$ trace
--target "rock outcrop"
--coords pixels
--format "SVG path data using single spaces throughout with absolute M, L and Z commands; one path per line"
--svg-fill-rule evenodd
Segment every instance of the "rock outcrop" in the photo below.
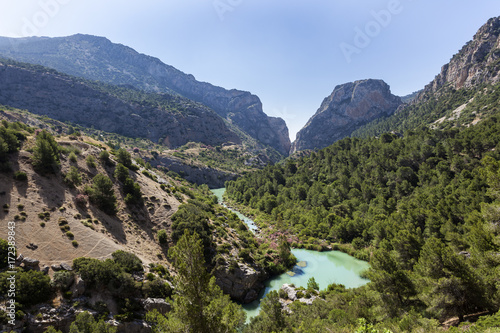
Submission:
M 186 99 L 170 95 L 163 95 L 162 98 L 175 105 L 175 109 L 126 101 L 72 78 L 53 72 L 44 72 L 40 70 L 34 70 L 0 61 L 0 104 L 27 110 L 33 113 L 50 117 L 62 121 L 67 121 L 89 127 L 120 134 L 130 137 L 146 138 L 154 142 L 160 142 L 169 147 L 177 147 L 191 141 L 200 142 L 211 145 L 218 145 L 229 142 L 240 143 L 240 138 L 231 131 L 217 114 L 208 108 L 199 104 Z
M 452 58 L 449 63 L 443 66 L 440 72 L 431 83 L 430 82 L 414 101 L 415 104 L 438 94 L 443 87 L 451 85 L 455 89 L 475 87 L 483 83 L 489 83 L 494 84 L 500 81 L 500 17 L 489 19 L 478 31 L 475 35 L 472 41 L 470 41 L 456 54 Z
M 198 185 L 205 184 L 210 188 L 220 188 L 224 187 L 224 183 L 229 180 L 235 180 L 238 175 L 234 173 L 227 172 L 209 167 L 198 165 L 193 165 L 187 164 L 183 161 L 175 157 L 164 155 L 160 155 L 155 159 L 148 160 L 151 165 L 155 167 L 165 167 L 169 170 L 174 171 L 190 182 L 198 184 Z
M 336 141 L 348 136 L 356 129 L 378 118 L 388 116 L 395 112 L 402 103 L 401 99 L 395 95 L 391 94 L 389 86 L 382 80 L 377 80 L 369 79 L 344 84 L 336 87 L 330 96 L 325 99 L 316 113 L 298 133 L 297 138 L 292 145 L 291 153 L 308 149 L 320 149 L 332 144 Z
M 321 299 L 315 292 L 311 293 L 306 291 L 300 291 L 301 294 L 299 294 L 299 290 L 292 284 L 283 284 L 280 289 L 283 290 L 286 297 L 280 298 L 280 302 L 283 308 L 287 312 L 291 312 L 291 311 L 288 305 L 294 301 L 298 301 L 307 305 L 311 305 L 317 299 Z
M 263 282 L 267 277 L 265 273 L 247 265 L 246 264 L 238 263 L 238 267 L 234 269 L 229 268 L 229 266 L 219 266 L 214 270 L 213 274 L 216 278 L 216 282 L 220 287 L 224 293 L 229 294 L 231 298 L 246 304 L 256 300 L 261 289 L 264 287 Z
M 285 156 L 289 151 L 290 143 L 287 131 L 281 130 L 282 124 L 276 127 L 276 121 L 266 115 L 263 111 L 260 99 L 251 93 L 234 89 L 229 90 L 204 82 L 197 81 L 193 75 L 186 74 L 171 66 L 165 64 L 156 58 L 141 54 L 130 48 L 120 44 L 115 44 L 105 38 L 87 35 L 78 34 L 73 36 L 56 38 L 36 37 L 15 39 L 11 38 L 0 38 L 0 55 L 21 61 L 47 66 L 68 74 L 118 85 L 129 85 L 145 91 L 167 93 L 176 93 L 212 108 L 221 118 L 226 119 L 263 144 L 271 146 Z
M 157 310 L 160 314 L 164 315 L 168 312 L 170 312 L 172 308 L 170 304 L 165 301 L 165 299 L 159 298 L 147 298 L 142 301 L 142 305 L 143 305 L 145 311 L 149 312 L 150 311 Z

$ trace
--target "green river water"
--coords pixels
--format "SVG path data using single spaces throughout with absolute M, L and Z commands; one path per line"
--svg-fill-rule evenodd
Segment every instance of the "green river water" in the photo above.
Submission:
M 313 276 L 321 289 L 325 289 L 330 283 L 337 283 L 345 285 L 348 288 L 353 288 L 361 286 L 365 284 L 369 281 L 360 277 L 360 273 L 369 268 L 369 264 L 365 262 L 338 251 L 320 252 L 302 249 L 292 249 L 292 253 L 296 256 L 298 262 L 306 262 L 306 267 L 295 266 L 292 271 L 294 276 L 285 273 L 272 278 L 265 282 L 265 289 L 261 292 L 259 299 L 249 304 L 242 305 L 247 314 L 247 320 L 257 315 L 260 309 L 260 301 L 270 290 L 279 290 L 283 284 L 292 284 L 299 286 L 307 287 L 307 281 Z M 252 220 L 231 209 L 234 212 L 255 232 L 258 228 Z M 218 198 L 222 205 L 222 198 L 225 188 L 211 190 Z

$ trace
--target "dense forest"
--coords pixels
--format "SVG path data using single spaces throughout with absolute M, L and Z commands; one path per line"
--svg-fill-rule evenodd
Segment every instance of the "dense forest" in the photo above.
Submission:
M 365 326 L 373 325 L 395 331 L 411 331 L 418 328 L 428 331 L 437 329 L 438 323 L 457 315 L 461 319 L 470 314 L 496 312 L 500 305 L 500 233 L 499 222 L 500 156 L 499 152 L 500 122 L 495 116 L 464 129 L 431 130 L 425 127 L 408 131 L 401 135 L 387 133 L 372 139 L 346 138 L 309 156 L 295 160 L 291 159 L 227 183 L 227 194 L 234 203 L 247 208 L 260 220 L 273 228 L 299 235 L 300 243 L 313 244 L 321 240 L 341 246 L 347 243 L 357 257 L 370 261 L 371 269 L 365 274 L 372 280 L 366 287 L 347 291 L 343 286 L 333 285 L 323 292 L 326 302 L 315 302 L 312 307 L 297 306 L 277 330 L 302 332 L 349 331 L 363 318 Z M 251 328 L 266 327 L 264 314 L 253 320 Z

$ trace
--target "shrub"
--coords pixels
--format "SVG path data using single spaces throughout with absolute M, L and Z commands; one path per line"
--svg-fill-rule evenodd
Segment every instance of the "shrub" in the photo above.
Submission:
M 16 180 L 21 181 L 26 181 L 28 178 L 26 172 L 18 171 L 16 172 L 15 173 L 13 178 Z
M 16 301 L 23 305 L 34 305 L 48 300 L 51 293 L 50 277 L 41 272 L 32 270 L 26 271 L 19 270 L 16 275 Z M 0 274 L 0 292 L 2 295 L 6 295 L 10 283 L 7 277 L 10 277 L 11 273 L 5 272 Z
M 71 166 L 70 169 L 66 175 L 64 180 L 67 185 L 71 187 L 75 187 L 81 184 L 82 179 L 80 174 L 77 168 L 73 166 Z
M 97 164 L 96 166 L 96 160 L 94 156 L 90 155 L 88 155 L 86 159 L 86 163 L 89 168 L 96 168 Z
M 126 167 L 130 169 L 132 165 L 132 161 L 130 153 L 125 150 L 126 149 L 121 148 L 117 151 L 116 156 L 117 162 L 122 164 Z
M 163 244 L 167 244 L 168 240 L 167 232 L 164 230 L 162 229 L 157 232 L 157 234 L 158 240 L 160 244 L 165 245 Z
M 250 251 L 249 249 L 245 248 L 244 248 L 239 251 L 239 257 L 248 262 L 249 261 L 251 260 Z
M 75 238 L 74 237 L 74 234 L 72 232 L 68 231 L 67 230 L 66 235 L 67 237 L 71 239 Z
M 71 162 L 76 163 L 77 161 L 77 157 L 74 151 L 73 151 L 69 154 L 68 158 Z
M 112 164 L 110 158 L 109 159 L 109 154 L 107 150 L 100 151 L 99 158 L 103 164 L 107 165 L 111 165 Z
M 156 279 L 154 280 L 143 284 L 143 293 L 144 293 L 146 297 L 155 298 L 162 298 L 164 299 L 171 296 L 172 294 L 172 289 L 169 284 L 165 282 L 160 279 Z
M 72 244 L 74 247 L 78 247 L 79 245 L 79 244 L 75 239 L 74 241 L 73 239 Z
M 68 289 L 74 281 L 74 273 L 73 273 L 69 271 L 59 271 L 54 273 L 51 284 L 54 287 L 59 289 L 63 291 L 68 290 Z
M 124 182 L 129 176 L 129 171 L 123 164 L 119 163 L 118 163 L 115 169 L 114 176 L 117 179 L 122 182 Z
M 112 257 L 115 263 L 116 263 L 121 267 L 127 272 L 132 272 L 143 271 L 142 261 L 134 254 L 120 250 L 119 250 L 112 253 Z
M 88 202 L 88 196 L 83 194 L 78 194 L 75 198 L 75 203 L 78 207 L 85 208 Z M 80 216 L 81 218 L 81 215 Z
M 0 238 L 0 269 L 7 267 L 8 263 L 8 255 L 9 249 L 8 251 L 9 246 L 7 241 L 3 239 Z

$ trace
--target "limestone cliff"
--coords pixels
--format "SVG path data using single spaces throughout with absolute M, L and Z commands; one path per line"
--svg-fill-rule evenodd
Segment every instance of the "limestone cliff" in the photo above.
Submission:
M 401 99 L 395 95 L 391 94 L 389 86 L 382 80 L 377 80 L 369 79 L 344 84 L 337 86 L 329 97 L 325 98 L 317 112 L 298 133 L 296 141 L 293 144 L 290 152 L 294 153 L 298 151 L 309 149 L 320 149 L 332 144 L 336 141 L 348 136 L 356 129 L 380 117 L 391 115 L 402 103 Z
M 233 89 L 229 90 L 204 82 L 197 81 L 193 75 L 186 74 L 175 68 L 164 63 L 158 59 L 141 54 L 130 48 L 120 44 L 115 44 L 102 37 L 78 34 L 73 36 L 56 38 L 36 37 L 16 39 L 0 37 L 0 55 L 21 61 L 43 65 L 68 74 L 118 85 L 130 85 L 145 91 L 176 93 L 203 104 L 211 108 L 221 117 L 228 120 L 255 139 L 264 144 L 272 147 L 282 154 L 286 155 L 290 147 L 290 141 L 286 130 L 282 130 L 283 123 L 276 127 L 276 121 L 266 115 L 263 111 L 260 99 L 248 92 Z
M 473 40 L 469 41 L 458 53 L 453 56 L 449 63 L 443 66 L 440 73 L 425 88 L 419 95 L 414 102 L 417 103 L 427 99 L 432 96 L 436 96 L 443 87 L 450 86 L 455 89 L 476 87 L 483 83 L 489 83 L 494 84 L 500 81 L 500 17 L 489 19 L 478 31 L 474 36 Z

